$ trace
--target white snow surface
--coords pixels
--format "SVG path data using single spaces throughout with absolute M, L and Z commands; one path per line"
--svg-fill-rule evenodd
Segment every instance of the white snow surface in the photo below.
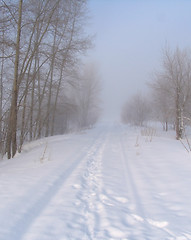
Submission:
M 0 161 L 0 240 L 105 240 L 109 239 L 132 240 L 182 240 L 191 239 L 191 157 L 181 144 L 169 135 L 158 131 L 151 141 L 148 136 L 142 136 L 140 128 L 134 128 L 115 123 L 109 124 L 103 123 L 92 129 L 76 134 L 72 134 L 47 138 L 25 145 L 22 153 L 17 155 L 14 159 Z

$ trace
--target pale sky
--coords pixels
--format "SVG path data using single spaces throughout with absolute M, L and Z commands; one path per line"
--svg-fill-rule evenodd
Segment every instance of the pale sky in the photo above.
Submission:
M 160 68 L 162 49 L 167 44 L 172 48 L 178 46 L 181 48 L 191 48 L 191 0 L 89 0 L 89 8 L 91 17 L 89 27 L 89 32 L 96 35 L 94 41 L 95 47 L 89 53 L 88 59 L 96 63 L 98 67 L 103 89 L 102 93 L 103 97 L 103 107 L 105 112 L 105 116 L 110 117 L 116 117 L 120 115 L 121 108 L 125 100 L 137 92 L 145 92 L 148 88 L 145 83 L 151 80 L 151 75 L 154 70 Z

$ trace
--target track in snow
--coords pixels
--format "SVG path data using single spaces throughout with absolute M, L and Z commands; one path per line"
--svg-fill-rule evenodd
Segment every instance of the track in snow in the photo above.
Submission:
M 186 197 L 190 195 L 182 190 L 191 183 L 191 167 L 183 160 L 185 164 L 179 164 L 179 161 L 172 161 L 160 154 L 156 155 L 157 148 L 159 143 L 145 141 L 144 137 L 140 137 L 139 146 L 135 147 L 136 138 L 139 131 L 116 124 L 112 124 L 108 126 L 101 126 L 84 134 L 65 137 L 58 137 L 49 139 L 43 144 L 22 154 L 8 164 L 1 164 L 0 168 L 3 173 L 0 177 L 2 195 L 0 199 L 1 206 L 0 211 L 0 240 L 68 240 L 81 240 L 138 239 L 159 239 L 176 240 L 191 239 L 191 230 L 189 226 L 191 207 Z M 47 150 L 42 164 L 39 160 L 47 144 Z M 174 181 L 178 180 L 177 184 L 181 189 L 177 188 L 170 180 Z M 164 144 L 167 150 L 171 151 L 171 147 Z M 181 171 L 181 175 L 177 174 L 176 167 Z M 174 144 L 178 147 L 178 142 L 168 142 Z M 6 186 L 10 186 L 10 190 L 6 190 Z M 176 195 L 177 190 L 182 196 Z M 170 152 L 170 157 L 175 156 Z M 181 157 L 183 151 L 180 149 Z

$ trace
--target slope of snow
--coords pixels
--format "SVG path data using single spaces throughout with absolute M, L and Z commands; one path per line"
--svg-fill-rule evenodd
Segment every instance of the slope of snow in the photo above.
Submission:
M 0 240 L 97 240 L 118 239 L 122 240 L 157 239 L 178 240 L 191 239 L 191 157 L 179 142 L 158 132 L 152 139 L 147 136 L 142 136 L 141 130 L 115 123 L 113 124 L 101 124 L 94 129 L 82 133 L 48 138 L 31 143 L 25 146 L 22 154 L 18 154 L 13 160 L 0 161 Z

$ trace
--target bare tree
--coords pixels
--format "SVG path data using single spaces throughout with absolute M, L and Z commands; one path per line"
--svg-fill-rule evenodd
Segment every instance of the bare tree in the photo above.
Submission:
M 98 75 L 98 73 L 95 67 L 95 65 L 91 64 L 87 64 L 89 65 L 86 65 L 84 70 L 80 78 L 81 78 L 80 84 L 80 88 L 76 96 L 77 96 L 76 100 L 78 108 L 79 114 L 79 122 L 80 128 L 89 127 L 95 124 L 97 121 L 99 117 L 100 113 L 100 89 L 101 91 Z
M 174 52 L 167 49 L 164 50 L 163 57 L 162 68 L 161 72 L 156 73 L 156 77 L 154 81 L 151 86 L 157 93 L 155 95 L 159 104 L 161 110 L 163 107 L 163 114 L 169 108 L 169 117 L 171 115 L 174 119 L 175 126 L 176 132 L 176 139 L 181 139 L 183 135 L 184 123 L 184 118 L 188 113 L 186 112 L 187 106 L 191 98 L 191 63 L 190 54 L 188 50 L 181 50 L 177 48 Z M 160 102 L 158 101 L 160 97 Z
M 7 150 L 8 158 L 10 158 L 15 155 L 15 154 L 17 150 L 17 113 L 18 107 L 17 103 L 18 99 L 18 79 L 19 65 L 20 45 L 21 31 L 22 11 L 22 7 L 23 1 L 21 0 L 19 2 L 19 11 L 17 27 L 17 32 L 16 49 L 14 67 L 14 77 L 12 90 L 12 94 L 10 111 L 9 122 L 8 126 L 7 143 Z
M 135 125 L 142 126 L 144 125 L 149 118 L 150 111 L 149 104 L 148 100 L 142 94 L 138 93 L 137 94 L 133 96 L 130 100 L 126 102 L 122 110 L 121 117 L 123 122 L 127 124 L 128 123 Z
M 0 27 L 1 31 L 0 38 L 0 83 L 1 87 L 0 96 L 0 139 L 1 143 L 3 129 L 3 141 L 6 145 L 6 151 L 9 158 L 14 156 L 17 150 L 21 151 L 24 141 L 31 140 L 44 136 L 53 135 L 56 127 L 55 121 L 56 115 L 62 116 L 64 122 L 65 116 L 56 113 L 61 111 L 59 107 L 72 104 L 60 104 L 59 98 L 64 95 L 65 88 L 66 76 L 70 70 L 77 66 L 80 55 L 84 53 L 90 46 L 91 40 L 83 30 L 85 24 L 87 19 L 86 12 L 87 1 L 83 0 L 58 0 L 54 1 L 46 0 L 7 1 L 0 0 Z M 4 84 L 5 79 L 9 80 Z M 9 72 L 4 70 L 9 68 Z M 16 40 L 14 36 L 18 36 Z

